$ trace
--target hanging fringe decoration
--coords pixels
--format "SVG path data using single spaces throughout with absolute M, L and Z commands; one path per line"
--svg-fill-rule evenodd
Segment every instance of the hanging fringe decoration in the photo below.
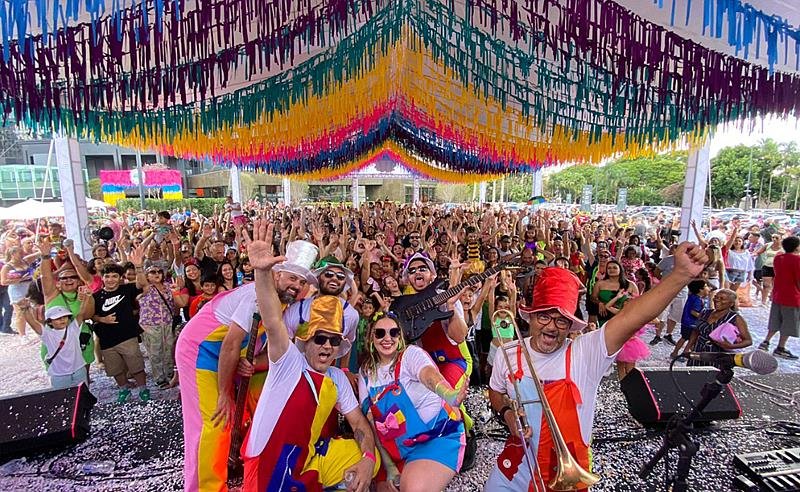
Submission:
M 47 27 L 47 18 L 41 36 L 20 35 L 18 24 L 30 7 L 21 0 L 7 0 L 0 9 L 0 29 L 6 41 L 0 67 L 0 109 L 36 132 L 58 128 L 73 136 L 116 143 L 187 158 L 207 159 L 270 173 L 329 177 L 352 171 L 380 155 L 399 160 L 415 172 L 450 180 L 460 175 L 493 176 L 569 162 L 597 162 L 616 155 L 637 156 L 699 141 L 717 124 L 772 113 L 794 115 L 800 98 L 800 78 L 715 52 L 637 16 L 610 0 L 467 0 L 459 3 L 442 0 L 196 0 L 115 0 L 108 16 L 91 15 L 91 23 Z M 726 25 L 728 38 L 746 57 L 764 41 L 770 64 L 787 58 L 790 39 L 797 54 L 796 30 L 736 0 L 704 0 L 703 8 L 687 9 L 686 16 L 702 14 L 709 35 L 721 36 Z M 100 0 L 34 0 L 35 9 L 69 8 L 63 19 L 77 19 L 77 11 L 102 12 Z

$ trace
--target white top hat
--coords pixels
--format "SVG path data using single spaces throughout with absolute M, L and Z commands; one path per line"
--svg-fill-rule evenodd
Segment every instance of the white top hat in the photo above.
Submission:
M 288 243 L 286 253 L 287 260 L 275 266 L 273 270 L 277 272 L 288 272 L 305 277 L 309 283 L 315 286 L 318 285 L 317 279 L 313 274 L 310 269 L 315 263 L 318 253 L 318 248 L 313 244 L 306 241 L 299 240 Z

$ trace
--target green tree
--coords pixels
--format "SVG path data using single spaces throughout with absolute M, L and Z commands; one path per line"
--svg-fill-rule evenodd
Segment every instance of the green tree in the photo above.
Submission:
M 563 201 L 569 192 L 574 201 L 578 199 L 585 185 L 592 185 L 595 200 L 601 203 L 616 203 L 618 190 L 622 188 L 628 188 L 628 203 L 633 205 L 650 204 L 675 204 L 680 202 L 680 196 L 663 192 L 671 186 L 684 181 L 686 172 L 687 152 L 677 152 L 657 155 L 647 158 L 625 159 L 616 161 L 603 166 L 580 165 L 571 167 L 550 176 L 547 181 L 546 188 L 552 196 L 560 195 Z
M 797 180 L 793 178 L 794 170 L 800 167 L 800 153 L 795 143 L 779 144 L 769 138 L 754 146 L 739 145 L 722 149 L 711 162 L 711 194 L 714 206 L 721 207 L 739 204 L 740 199 L 744 196 L 748 185 L 752 195 L 758 196 L 760 204 L 767 206 L 778 203 L 784 198 L 791 199 L 798 186 Z
M 99 178 L 94 178 L 87 181 L 87 188 L 89 195 L 92 199 L 99 200 L 103 200 L 102 186 L 101 182 Z

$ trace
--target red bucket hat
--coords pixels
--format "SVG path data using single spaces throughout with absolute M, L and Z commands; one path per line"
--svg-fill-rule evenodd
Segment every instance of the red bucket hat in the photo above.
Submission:
M 524 319 L 528 320 L 531 313 L 556 309 L 565 317 L 573 322 L 572 331 L 578 331 L 586 327 L 586 322 L 577 318 L 574 314 L 577 309 L 581 283 L 576 275 L 568 269 L 553 267 L 548 267 L 542 271 L 534 286 L 532 306 L 520 305 L 519 310 L 520 314 Z

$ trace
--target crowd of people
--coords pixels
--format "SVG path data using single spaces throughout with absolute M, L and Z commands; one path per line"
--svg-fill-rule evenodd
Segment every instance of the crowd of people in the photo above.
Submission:
M 233 204 L 206 217 L 187 210 L 113 214 L 99 223 L 90 257 L 81 258 L 58 222 L 8 224 L 1 239 L 6 261 L 0 270 L 2 331 L 41 338 L 41 358 L 54 388 L 89 382 L 89 365 L 100 364 L 118 387 L 117 401 L 148 400 L 152 389 L 180 386 L 185 442 L 185 490 L 220 490 L 226 487 L 231 441 L 236 442 L 237 382 L 248 377 L 244 413 L 249 424 L 239 455 L 244 461 L 244 486 L 246 490 L 282 489 L 293 484 L 313 490 L 340 485 L 347 490 L 365 490 L 374 482 L 379 490 L 442 490 L 457 472 L 470 468 L 476 455 L 473 423 L 462 403 L 468 385 L 489 385 L 488 405 L 511 434 L 487 484 L 487 490 L 521 490 L 552 479 L 552 436 L 537 403 L 517 408 L 517 390 L 526 402 L 535 385 L 524 357 L 530 356 L 573 456 L 587 471 L 596 397 L 600 381 L 615 363 L 621 379 L 660 342 L 675 345 L 672 353 L 736 351 L 754 344 L 739 305 L 758 304 L 770 307 L 768 334 L 758 347 L 767 350 L 775 333 L 780 334 L 774 355 L 797 360 L 786 344 L 800 332 L 800 239 L 797 232 L 771 223 L 745 228 L 736 221 L 694 225 L 698 244 L 678 242 L 679 217 L 630 218 L 622 214 L 591 215 L 572 210 L 524 209 L 516 213 L 491 204 L 448 208 L 430 204 L 404 205 L 378 201 L 355 208 L 346 205 L 288 206 L 255 203 Z M 408 327 L 398 298 L 431 293 L 436 296 L 417 307 L 437 313 L 432 322 Z M 524 414 L 530 428 L 519 425 Z

